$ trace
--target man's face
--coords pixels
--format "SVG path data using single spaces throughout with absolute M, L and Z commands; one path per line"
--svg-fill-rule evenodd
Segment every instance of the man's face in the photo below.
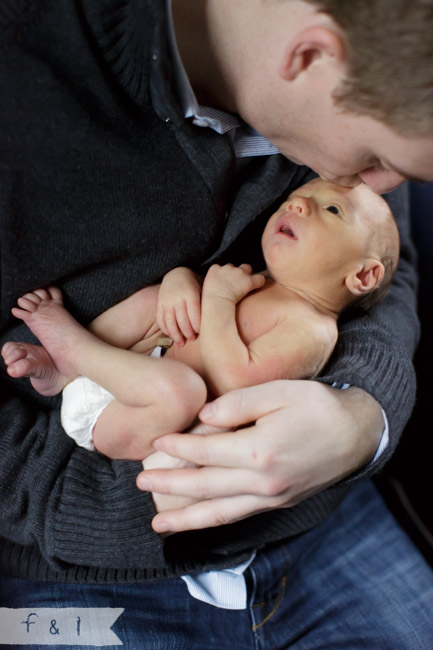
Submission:
M 412 138 L 402 136 L 380 122 L 369 117 L 337 112 L 334 119 L 314 140 L 310 140 L 299 154 L 302 163 L 312 168 L 325 180 L 350 186 L 363 182 L 376 192 L 382 194 L 392 190 L 407 179 L 414 179 L 424 181 L 433 180 L 433 136 Z
M 269 220 L 262 237 L 262 247 L 268 270 L 274 279 L 282 285 L 308 289 L 311 282 L 317 283 L 317 278 L 339 283 L 373 251 L 370 245 L 372 233 L 372 225 L 376 220 L 391 218 L 389 209 L 385 201 L 363 184 L 350 188 L 316 179 L 295 190 Z
M 311 168 L 322 178 L 332 182 L 350 186 L 363 182 L 380 194 L 390 191 L 408 179 L 427 181 L 433 180 L 433 132 L 430 136 L 410 137 L 402 136 L 381 122 L 370 117 L 342 111 L 335 103 L 325 82 L 317 81 L 317 86 L 306 93 L 307 99 L 292 107 L 288 106 L 280 87 L 265 98 L 257 91 L 258 83 L 254 87 L 254 95 L 248 98 L 246 89 L 245 95 L 247 99 L 241 108 L 244 119 L 269 140 L 288 158 L 298 164 L 304 164 Z M 290 92 L 297 92 L 294 84 Z

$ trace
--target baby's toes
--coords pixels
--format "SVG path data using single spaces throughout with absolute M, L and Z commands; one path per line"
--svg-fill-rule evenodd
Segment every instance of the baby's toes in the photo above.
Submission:
M 51 299 L 51 296 L 48 290 L 44 288 L 38 288 L 31 294 L 34 295 L 39 301 L 47 301 Z
M 37 311 L 38 307 L 42 301 L 38 295 L 34 293 L 28 293 L 21 297 L 17 299 L 17 303 L 20 308 L 27 311 L 32 312 Z
M 62 294 L 61 290 L 57 287 L 51 286 L 52 287 L 48 287 L 47 291 L 51 299 L 58 302 L 63 302 L 62 298 Z
M 24 358 L 27 354 L 26 349 L 18 343 L 10 342 L 6 342 L 2 348 L 1 353 L 6 364 L 9 365 L 15 362 L 20 359 Z

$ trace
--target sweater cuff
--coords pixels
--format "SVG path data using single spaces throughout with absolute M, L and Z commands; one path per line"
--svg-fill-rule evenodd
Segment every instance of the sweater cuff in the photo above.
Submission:
M 416 382 L 414 369 L 410 360 L 400 354 L 397 359 L 389 354 L 389 345 L 379 343 L 366 349 L 365 342 L 358 341 L 355 336 L 345 335 L 344 341 L 337 343 L 335 361 L 328 366 L 324 375 L 316 380 L 330 385 L 346 383 L 364 390 L 370 394 L 379 404 L 386 415 L 389 427 L 389 442 L 386 448 L 375 460 L 348 478 L 345 482 L 351 482 L 370 475 L 380 469 L 388 461 L 395 449 L 404 428 L 411 414 L 415 401 Z M 344 355 L 341 354 L 341 349 L 344 344 Z

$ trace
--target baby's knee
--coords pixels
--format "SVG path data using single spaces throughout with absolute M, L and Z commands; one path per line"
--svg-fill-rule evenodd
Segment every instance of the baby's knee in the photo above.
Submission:
M 204 381 L 195 371 L 185 365 L 180 372 L 177 370 L 169 380 L 166 378 L 160 382 L 156 388 L 159 394 L 159 402 L 161 407 L 164 411 L 167 419 L 177 424 L 173 430 L 182 431 L 191 424 L 206 401 L 207 393 L 207 389 Z

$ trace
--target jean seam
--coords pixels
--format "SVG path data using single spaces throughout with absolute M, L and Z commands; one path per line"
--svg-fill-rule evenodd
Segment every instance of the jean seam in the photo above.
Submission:
M 248 570 L 251 576 L 253 586 L 251 596 L 249 610 L 252 624 L 251 627 L 251 631 L 253 635 L 256 650 L 259 650 L 260 639 L 260 635 L 256 633 L 257 626 L 255 624 L 254 605 L 253 603 L 256 592 L 257 584 L 257 578 L 254 570 L 251 565 Z
M 280 582 L 280 593 L 278 598 L 271 612 L 259 623 L 253 626 L 251 630 L 255 631 L 261 627 L 273 617 L 276 612 L 279 608 L 284 598 L 287 581 L 286 575 L 285 577 L 284 575 Z

